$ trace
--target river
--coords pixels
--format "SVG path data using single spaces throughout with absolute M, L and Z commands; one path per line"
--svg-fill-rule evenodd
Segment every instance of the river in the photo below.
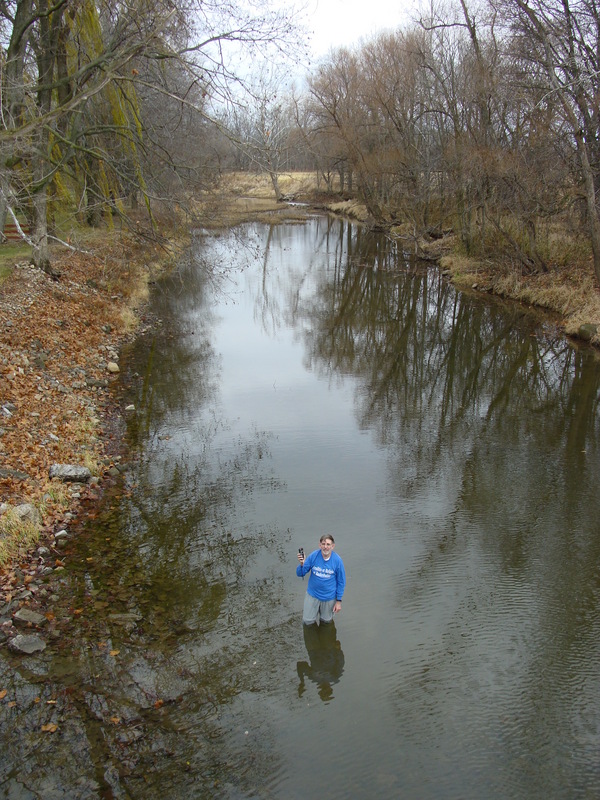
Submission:
M 198 231 L 190 257 L 153 292 L 151 313 L 160 321 L 121 355 L 127 422 L 128 458 L 122 481 L 80 533 L 52 591 L 63 633 L 43 653 L 28 657 L 1 652 L 0 681 L 17 701 L 1 707 L 0 795 L 9 798 L 211 798 L 277 800 L 536 800 L 600 797 L 600 570 L 599 422 L 600 360 L 591 348 L 570 345 L 547 320 L 520 306 L 458 292 L 438 271 L 411 261 L 387 237 L 319 215 L 301 224 L 249 224 L 221 234 Z M 303 630 L 301 616 L 306 583 L 295 575 L 297 548 L 316 549 L 321 533 L 332 533 L 349 578 L 342 609 L 330 626 Z

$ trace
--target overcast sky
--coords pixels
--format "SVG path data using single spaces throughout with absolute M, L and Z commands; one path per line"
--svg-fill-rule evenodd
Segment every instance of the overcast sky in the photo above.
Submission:
M 408 20 L 408 13 L 416 4 L 407 0 L 308 0 L 306 10 L 308 25 L 313 31 L 312 44 L 313 53 L 317 57 L 324 55 L 333 47 L 356 44 L 362 37 L 368 38 L 376 32 L 387 29 L 395 29 Z

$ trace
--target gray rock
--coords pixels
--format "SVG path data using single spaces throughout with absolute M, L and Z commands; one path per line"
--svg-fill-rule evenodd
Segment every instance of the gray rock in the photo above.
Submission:
M 69 481 L 87 483 L 91 477 L 91 473 L 88 468 L 74 465 L 65 465 L 55 464 L 50 467 L 49 474 L 50 478 L 57 478 L 65 482 Z
M 10 469 L 6 469 L 2 468 L 0 471 L 0 477 L 6 478 L 10 478 L 23 481 L 28 479 L 29 475 L 23 471 Z
M 8 640 L 8 648 L 14 652 L 25 654 L 30 654 L 43 651 L 46 647 L 46 643 L 39 637 L 35 635 L 30 635 L 20 634 Z
M 37 525 L 41 524 L 41 516 L 35 505 L 28 503 L 18 505 L 14 508 L 14 512 L 22 522 L 30 522 Z
M 114 624 L 123 627 L 126 631 L 131 632 L 136 626 L 138 622 L 142 619 L 140 615 L 132 612 L 124 612 L 122 613 L 113 613 L 108 615 L 108 620 Z
M 13 623 L 23 625 L 32 624 L 39 627 L 43 625 L 47 622 L 46 618 L 41 614 L 30 609 L 26 608 L 21 608 L 13 614 Z

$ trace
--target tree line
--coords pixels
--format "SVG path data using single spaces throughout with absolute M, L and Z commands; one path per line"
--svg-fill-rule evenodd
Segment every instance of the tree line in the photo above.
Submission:
M 596 276 L 600 279 L 600 223 L 597 198 L 600 175 L 600 15 L 596 0 L 455 0 L 435 2 L 406 28 L 382 34 L 351 48 L 338 48 L 310 72 L 305 90 L 292 94 L 283 90 L 261 93 L 262 102 L 254 105 L 252 131 L 245 136 L 254 153 L 252 160 L 275 174 L 283 165 L 317 169 L 326 187 L 360 196 L 374 219 L 384 224 L 402 224 L 408 236 L 441 235 L 450 228 L 457 233 L 464 253 L 478 255 L 501 252 L 527 272 L 546 271 L 552 262 L 569 263 L 593 258 Z
M 77 213 L 81 221 L 94 225 L 102 218 L 110 222 L 117 216 L 127 222 L 137 204 L 146 208 L 149 220 L 158 203 L 172 204 L 209 181 L 217 160 L 219 128 L 210 104 L 227 100 L 240 77 L 233 66 L 237 52 L 256 59 L 273 45 L 282 51 L 293 30 L 293 11 L 281 12 L 264 0 L 252 4 L 223 0 L 22 0 L 0 0 L 0 86 L 0 232 L 9 217 L 31 245 L 35 264 L 50 271 L 49 245 L 66 210 Z M 32 224 L 30 233 L 19 223 L 25 218 Z
M 48 240 L 61 209 L 70 207 L 89 224 L 127 214 L 137 202 L 146 206 L 149 219 L 158 200 L 169 205 L 209 185 L 219 171 L 238 168 L 266 170 L 279 199 L 278 175 L 289 169 L 314 169 L 325 189 L 360 197 L 378 224 L 399 226 L 408 237 L 439 236 L 452 229 L 469 256 L 503 252 L 525 271 L 546 271 L 552 263 L 582 262 L 589 254 L 600 281 L 600 221 L 597 198 L 600 179 L 600 13 L 594 0 L 436 0 L 407 26 L 332 52 L 310 69 L 302 88 L 291 90 L 264 55 L 267 48 L 299 47 L 293 10 L 279 11 L 262 0 L 255 5 L 214 0 L 5 0 L 0 3 L 2 114 L 0 129 L 0 222 L 25 210 L 32 220 L 31 242 L 36 264 L 49 266 Z M 227 58 L 229 46 L 238 61 Z
M 457 231 L 466 253 L 484 253 L 498 247 L 514 256 L 526 270 L 547 270 L 554 235 L 566 225 L 575 235 L 584 231 L 593 251 L 596 275 L 600 278 L 600 230 L 596 195 L 600 176 L 598 124 L 600 20 L 596 3 L 587 0 L 571 5 L 569 0 L 491 0 L 470 8 L 464 0 L 456 6 L 434 7 L 410 29 L 381 36 L 353 52 L 339 51 L 320 67 L 310 81 L 310 112 L 314 133 L 326 135 L 324 152 L 319 135 L 319 153 L 335 160 L 346 173 L 352 171 L 357 187 L 375 218 L 398 217 L 411 223 L 417 232 L 450 226 Z

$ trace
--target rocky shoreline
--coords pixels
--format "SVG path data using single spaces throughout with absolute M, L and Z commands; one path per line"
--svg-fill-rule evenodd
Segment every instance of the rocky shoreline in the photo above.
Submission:
M 133 266 L 140 255 L 133 243 L 118 242 L 116 252 L 103 248 L 100 255 L 64 255 L 57 259 L 59 281 L 26 263 L 17 264 L 0 287 L 0 547 L 10 548 L 3 522 L 8 514 L 37 530 L 37 541 L 12 543 L 14 554 L 0 569 L 0 645 L 21 653 L 41 651 L 58 633 L 52 607 L 56 597 L 53 585 L 64 569 L 70 543 L 83 519 L 95 510 L 104 491 L 118 480 L 123 469 L 121 452 L 126 411 L 118 397 L 119 377 L 119 350 L 144 324 L 144 319 L 131 321 L 132 307 L 141 308 L 140 295 L 133 296 L 132 289 L 145 270 Z M 129 259 L 127 274 L 119 281 L 124 256 Z

